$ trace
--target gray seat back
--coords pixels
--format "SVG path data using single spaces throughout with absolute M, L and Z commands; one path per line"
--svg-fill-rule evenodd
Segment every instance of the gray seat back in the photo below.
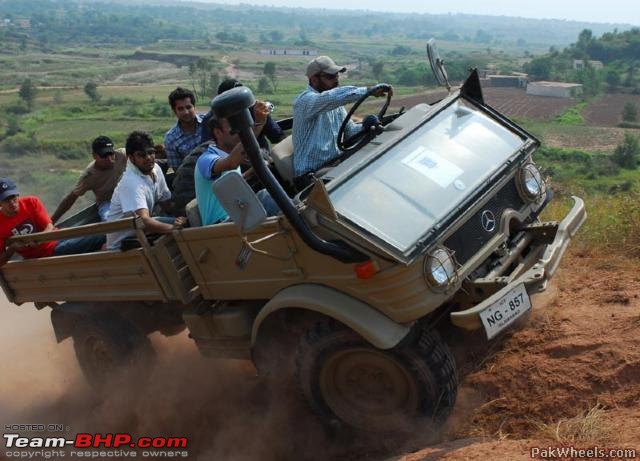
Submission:
M 190 227 L 198 227 L 202 226 L 202 223 L 198 205 L 195 198 L 189 201 L 185 207 L 186 216 L 189 222 Z
M 279 143 L 273 146 L 271 150 L 271 155 L 276 169 L 283 180 L 292 185 L 294 176 L 293 163 L 293 146 L 292 135 L 289 135 Z
M 267 213 L 264 207 L 249 185 L 238 171 L 229 171 L 214 182 L 212 186 L 213 191 L 233 222 L 239 227 L 243 233 L 249 232 L 257 227 L 264 222 L 267 217 Z

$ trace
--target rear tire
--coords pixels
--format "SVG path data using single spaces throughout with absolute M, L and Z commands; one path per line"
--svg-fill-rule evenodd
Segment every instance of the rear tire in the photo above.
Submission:
M 296 376 L 299 387 L 314 411 L 330 429 L 345 425 L 358 431 L 378 433 L 391 432 L 406 432 L 416 425 L 423 422 L 442 423 L 449 415 L 454 405 L 457 391 L 457 380 L 455 364 L 450 350 L 435 331 L 420 329 L 414 339 L 389 350 L 376 349 L 354 332 L 335 322 L 323 321 L 307 332 L 300 342 L 296 356 Z
M 72 333 L 74 348 L 79 365 L 90 385 L 98 392 L 104 391 L 107 385 L 115 379 L 136 382 L 146 379 L 152 369 L 155 357 L 155 352 L 148 338 L 142 333 L 130 322 L 114 313 L 110 314 L 83 318 L 75 324 Z

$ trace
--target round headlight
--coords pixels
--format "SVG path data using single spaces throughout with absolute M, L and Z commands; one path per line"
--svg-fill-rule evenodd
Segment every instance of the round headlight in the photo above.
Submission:
M 441 248 L 437 248 L 428 255 L 425 259 L 424 270 L 424 274 L 428 282 L 433 288 L 440 289 L 444 289 L 453 283 L 457 278 L 456 265 L 453 256 L 447 249 Z
M 519 189 L 524 198 L 528 200 L 535 200 L 541 197 L 545 191 L 545 184 L 541 174 L 537 167 L 534 164 L 530 163 L 522 167 L 519 172 L 519 179 L 518 183 Z

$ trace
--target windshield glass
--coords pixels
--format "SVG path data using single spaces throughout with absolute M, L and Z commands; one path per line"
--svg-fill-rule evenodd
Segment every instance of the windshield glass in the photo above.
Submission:
M 403 252 L 413 247 L 421 236 L 448 214 L 466 197 L 490 177 L 492 173 L 522 146 L 525 139 L 501 125 L 464 100 L 459 99 L 387 152 L 330 193 L 332 203 L 339 214 Z

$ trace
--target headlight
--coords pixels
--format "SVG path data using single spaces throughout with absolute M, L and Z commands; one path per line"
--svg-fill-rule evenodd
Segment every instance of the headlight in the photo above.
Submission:
M 521 168 L 518 173 L 518 182 L 517 180 L 518 189 L 523 198 L 530 201 L 534 201 L 540 198 L 545 193 L 546 187 L 542 175 L 536 166 L 532 163 L 528 163 Z
M 424 270 L 424 274 L 427 281 L 432 288 L 440 290 L 445 289 L 457 280 L 457 273 L 455 261 L 450 251 L 444 248 L 437 248 L 425 257 Z

